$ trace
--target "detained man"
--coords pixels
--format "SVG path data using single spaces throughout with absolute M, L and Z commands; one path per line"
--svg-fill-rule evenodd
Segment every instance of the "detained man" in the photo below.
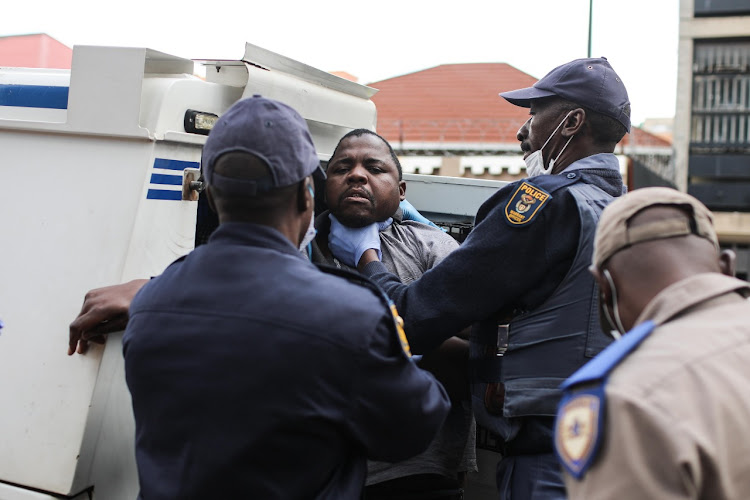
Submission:
M 399 160 L 388 142 L 371 130 L 359 129 L 347 134 L 341 139 L 328 164 L 325 195 L 329 210 L 316 218 L 318 233 L 312 248 L 312 261 L 348 268 L 331 254 L 328 248 L 328 234 L 332 221 L 351 227 L 360 227 L 373 223 L 380 225 L 378 234 L 383 261 L 389 270 L 408 283 L 418 278 L 459 246 L 455 239 L 436 227 L 404 218 L 400 203 L 404 199 L 406 188 Z M 421 366 L 433 372 L 446 388 L 452 400 L 452 408 L 443 427 L 424 453 L 398 463 L 369 461 L 366 494 L 367 500 L 374 500 L 419 494 L 422 499 L 443 499 L 460 498 L 465 472 L 476 470 L 474 430 L 468 387 L 468 340 L 453 336 L 441 346 L 425 354 L 419 362 Z

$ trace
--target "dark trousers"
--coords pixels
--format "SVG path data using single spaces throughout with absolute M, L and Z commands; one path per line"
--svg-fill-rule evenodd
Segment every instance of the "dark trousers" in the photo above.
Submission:
M 566 495 L 561 468 L 554 453 L 546 453 L 542 454 L 518 455 L 504 457 L 497 464 L 496 479 L 500 500 L 566 500 Z

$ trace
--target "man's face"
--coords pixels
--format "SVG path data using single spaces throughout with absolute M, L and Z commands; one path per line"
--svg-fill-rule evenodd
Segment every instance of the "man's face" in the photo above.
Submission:
M 524 153 L 524 158 L 541 148 L 560 124 L 568 110 L 561 106 L 559 102 L 552 99 L 543 98 L 532 100 L 529 113 L 530 117 L 518 131 L 517 138 L 521 143 L 521 148 Z M 552 152 L 558 150 L 564 142 L 559 140 L 561 136 L 558 129 L 556 136 L 552 138 L 542 152 L 545 166 L 550 159 L 556 157 L 556 152 L 553 156 Z
M 326 201 L 331 212 L 342 224 L 352 227 L 362 227 L 371 223 L 385 220 L 393 215 L 405 194 L 405 183 L 399 180 L 398 170 L 386 144 L 377 136 L 369 134 L 358 136 L 352 136 L 342 141 L 328 164 L 326 186 Z

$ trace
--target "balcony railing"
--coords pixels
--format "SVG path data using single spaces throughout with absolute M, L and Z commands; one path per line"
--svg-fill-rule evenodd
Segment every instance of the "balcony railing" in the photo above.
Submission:
M 740 112 L 698 112 L 694 111 L 692 119 L 691 150 L 695 152 L 698 148 L 702 150 L 709 149 L 717 153 L 750 152 L 750 111 Z
M 708 41 L 695 43 L 691 132 L 691 153 L 741 153 L 750 152 L 750 41 L 744 40 L 734 41 Z M 744 4 L 750 4 L 745 0 Z

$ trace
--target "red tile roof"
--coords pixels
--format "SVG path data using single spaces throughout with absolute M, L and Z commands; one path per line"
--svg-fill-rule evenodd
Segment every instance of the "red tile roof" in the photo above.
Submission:
M 70 69 L 72 61 L 72 49 L 68 47 L 46 34 L 23 35 L 0 37 L 0 66 L 36 68 L 47 68 Z
M 498 96 L 498 92 L 530 86 L 536 82 L 535 78 L 505 63 L 470 63 L 442 65 L 421 71 L 369 84 L 380 91 L 372 98 L 378 110 L 378 132 L 390 141 L 467 142 L 484 142 L 517 144 L 516 132 L 528 117 L 528 110 L 514 106 Z
M 649 147 L 671 147 L 672 143 L 664 138 L 646 131 L 637 127 L 631 127 L 631 133 L 625 135 L 619 145 L 622 146 L 629 146 L 636 147 L 634 146 Z
M 372 98 L 378 110 L 377 131 L 395 145 L 404 142 L 460 143 L 490 143 L 517 146 L 516 132 L 528 118 L 528 110 L 512 105 L 499 96 L 500 92 L 532 86 L 537 79 L 505 63 L 469 63 L 465 64 L 448 64 L 368 84 L 380 91 Z M 628 145 L 669 147 L 669 142 L 633 126 L 632 136 L 626 135 L 623 144 Z

